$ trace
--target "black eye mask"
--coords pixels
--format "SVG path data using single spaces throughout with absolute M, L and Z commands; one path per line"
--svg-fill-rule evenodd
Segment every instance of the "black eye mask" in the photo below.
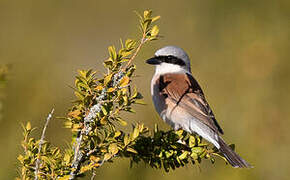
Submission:
M 186 65 L 184 61 L 174 56 L 170 55 L 168 56 L 156 56 L 155 59 L 159 60 L 160 63 L 164 62 L 165 63 L 174 64 L 182 66 L 185 66 Z

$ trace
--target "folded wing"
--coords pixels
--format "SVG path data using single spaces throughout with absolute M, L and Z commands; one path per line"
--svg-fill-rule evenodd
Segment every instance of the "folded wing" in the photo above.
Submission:
M 165 96 L 165 101 L 169 101 L 177 105 L 174 106 L 179 106 L 185 110 L 189 114 L 211 128 L 214 132 L 223 134 L 223 130 L 220 127 L 216 120 L 212 111 L 205 98 L 201 88 L 195 79 L 189 74 L 165 74 L 159 77 L 159 91 L 164 98 Z M 171 110 L 174 111 L 175 107 Z

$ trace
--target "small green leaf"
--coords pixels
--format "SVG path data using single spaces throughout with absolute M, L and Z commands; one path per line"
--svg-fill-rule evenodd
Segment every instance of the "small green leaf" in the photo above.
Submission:
M 158 124 L 154 124 L 154 133 L 157 133 L 159 131 Z
M 145 19 L 150 18 L 152 13 L 152 10 L 145 10 L 143 14 Z
M 121 80 L 119 84 L 120 87 L 124 87 L 128 85 L 130 81 L 130 78 L 128 76 L 124 76 Z
M 113 143 L 115 144 L 110 144 L 108 149 L 111 154 L 113 155 L 117 154 L 119 150 L 118 151 L 118 147 L 117 144 Z
M 179 139 L 181 139 L 183 136 L 183 130 L 181 129 L 177 131 L 175 131 L 176 136 L 177 134 Z
M 189 146 L 190 148 L 195 146 L 195 137 L 194 136 L 190 136 L 189 139 Z
M 127 149 L 127 151 L 137 154 L 139 153 L 134 149 L 130 147 L 125 148 Z
M 191 151 L 199 155 L 203 153 L 204 151 L 204 149 L 200 147 L 194 147 L 190 150 L 193 150 Z
M 117 55 L 116 50 L 114 46 L 109 46 L 108 48 L 109 54 L 112 59 L 112 60 L 116 60 L 117 59 Z
M 121 118 L 119 116 L 117 119 L 119 123 L 123 126 L 127 126 L 127 122 Z
M 212 154 L 221 158 L 227 163 L 228 163 L 227 159 L 222 155 L 218 153 L 212 153 Z
M 104 156 L 104 161 L 106 161 L 112 158 L 112 154 L 108 153 L 107 152 Z
M 128 135 L 129 134 L 125 134 L 124 139 L 124 145 L 126 146 L 130 143 L 130 139 Z
M 110 57 L 109 59 L 104 61 L 104 65 L 105 67 L 110 69 L 112 67 L 113 63 L 112 59 Z
M 24 159 L 25 158 L 21 155 L 20 155 L 16 158 L 22 163 Z
M 210 157 L 210 160 L 213 165 L 215 163 L 215 159 L 212 157 Z
M 27 122 L 26 126 L 26 130 L 29 131 L 31 130 L 31 123 L 29 122 Z
M 123 98 L 124 104 L 124 105 L 128 105 L 128 97 L 126 96 L 121 97 Z
M 131 141 L 135 140 L 139 135 L 139 129 L 136 127 L 135 127 L 132 134 L 131 135 Z
M 166 151 L 165 154 L 166 158 L 168 158 L 172 156 L 173 155 L 173 151 L 172 150 L 170 151 Z
M 104 106 L 101 106 L 101 109 L 104 115 L 107 116 L 108 114 L 108 112 Z
M 109 92 L 109 93 L 114 91 L 116 88 L 110 88 L 106 91 L 108 92 Z
M 119 52 L 119 54 L 124 58 L 121 58 L 120 62 L 123 63 L 121 62 L 126 62 L 130 59 L 126 58 L 123 57 L 126 57 L 132 54 L 132 51 L 129 51 L 125 49 L 121 49 Z
M 152 18 L 152 22 L 154 22 L 158 20 L 158 18 L 159 20 L 161 16 L 156 16 Z
M 116 131 L 114 135 L 114 138 L 119 137 L 122 133 L 120 131 Z
M 69 154 L 65 154 L 64 157 L 64 162 L 67 164 L 69 164 L 71 156 Z
M 199 159 L 198 158 L 198 157 L 197 153 L 193 152 L 192 152 L 190 156 L 195 160 Z
M 110 81 L 111 81 L 112 77 L 113 74 L 111 74 L 107 75 L 104 79 L 104 85 L 107 86 Z
M 59 180 L 69 180 L 70 179 L 70 175 L 66 175 L 64 176 L 57 179 Z
M 150 33 L 152 37 L 156 37 L 158 34 L 159 33 L 159 29 L 157 25 L 154 25 L 152 29 L 151 28 L 151 33 Z
M 100 121 L 101 124 L 103 125 L 107 124 L 108 120 L 107 122 L 107 117 L 105 115 Z
M 81 100 L 83 100 L 85 96 L 80 93 L 81 92 L 75 91 L 74 93 L 76 97 L 77 97 Z
M 151 19 L 146 19 L 144 22 L 142 28 L 143 26 L 143 31 L 147 33 L 148 31 L 148 29 L 152 21 Z
M 130 51 L 131 50 L 135 48 L 136 42 L 136 41 L 131 39 L 127 39 L 125 43 L 125 45 L 126 49 Z
M 87 71 L 85 70 L 78 70 L 79 73 L 81 77 L 86 77 L 86 75 Z
M 145 101 L 141 100 L 142 99 L 138 99 L 134 101 L 135 104 L 146 105 Z
M 180 160 L 182 160 L 186 158 L 187 158 L 188 153 L 189 152 L 185 151 L 180 155 L 178 156 Z

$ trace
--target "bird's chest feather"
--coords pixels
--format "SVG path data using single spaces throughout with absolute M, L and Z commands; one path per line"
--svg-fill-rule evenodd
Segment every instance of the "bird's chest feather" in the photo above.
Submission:
M 152 80 L 151 87 L 151 93 L 153 100 L 153 101 L 155 108 L 159 114 L 161 117 L 162 115 L 166 109 L 165 98 L 160 91 L 160 86 L 159 79 L 158 77 L 154 77 Z M 162 118 L 163 120 L 163 117 Z
M 166 83 L 170 83 L 166 81 L 164 82 L 161 78 L 161 80 L 158 78 L 154 78 L 152 79 L 151 88 L 151 92 L 155 108 L 158 113 L 163 120 L 164 121 L 170 125 L 175 129 L 178 129 L 178 124 L 175 122 L 176 118 L 173 118 L 173 117 L 175 113 L 173 109 L 174 105 L 168 98 L 168 94 L 165 92 L 165 88 L 168 84 Z

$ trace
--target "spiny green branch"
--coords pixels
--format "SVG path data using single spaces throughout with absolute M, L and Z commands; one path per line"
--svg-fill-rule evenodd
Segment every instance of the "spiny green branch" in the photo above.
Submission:
M 121 48 L 117 51 L 114 45 L 108 48 L 109 54 L 109 58 L 103 62 L 107 73 L 102 77 L 98 77 L 98 72 L 91 70 L 80 70 L 75 82 L 75 94 L 77 98 L 72 108 L 70 109 L 64 125 L 72 130 L 72 146 L 61 153 L 59 148 L 51 146 L 46 140 L 39 149 L 40 141 L 30 137 L 32 130 L 30 125 L 23 126 L 24 132 L 24 139 L 22 143 L 24 150 L 24 154 L 18 157 L 21 164 L 21 175 L 22 179 L 33 178 L 35 175 L 34 170 L 35 159 L 39 158 L 43 162 L 39 167 L 38 175 L 40 179 L 74 179 L 83 175 L 89 171 L 94 171 L 106 162 L 113 162 L 114 157 L 121 157 L 130 159 L 132 164 L 142 161 L 154 168 L 163 168 L 167 171 L 183 166 L 191 161 L 193 164 L 200 163 L 202 159 L 209 159 L 214 163 L 214 155 L 219 155 L 216 149 L 210 148 L 208 144 L 202 142 L 201 138 L 187 133 L 181 130 L 176 132 L 172 131 L 167 132 L 160 130 L 156 127 L 152 132 L 142 124 L 134 124 L 131 132 L 127 133 L 118 129 L 118 125 L 127 126 L 127 121 L 121 117 L 120 112 L 134 112 L 133 107 L 134 104 L 143 104 L 142 95 L 132 83 L 132 79 L 136 66 L 132 63 L 145 43 L 158 39 L 159 30 L 158 26 L 152 24 L 161 17 L 158 16 L 152 17 L 152 11 L 144 11 L 142 16 L 138 14 L 140 21 L 141 36 L 140 41 L 128 39 L 125 42 L 121 41 Z
M 101 111 L 103 111 L 103 117 L 99 117 L 102 121 L 104 118 L 108 120 L 107 116 L 106 107 L 117 110 L 116 115 L 119 111 L 126 110 L 123 108 L 131 109 L 130 105 L 126 104 L 129 100 L 131 89 L 129 86 L 130 81 L 130 77 L 133 73 L 135 69 L 135 66 L 131 66 L 132 61 L 135 59 L 142 46 L 148 41 L 152 40 L 157 37 L 158 33 L 155 33 L 154 36 L 148 34 L 152 31 L 150 24 L 147 22 L 152 22 L 151 11 L 145 11 L 144 16 L 140 18 L 141 22 L 142 32 L 142 37 L 138 46 L 136 48 L 136 41 L 129 39 L 125 42 L 125 46 L 121 40 L 121 48 L 118 53 L 114 46 L 108 47 L 110 58 L 104 62 L 105 66 L 108 70 L 108 72 L 106 76 L 103 80 L 99 80 L 98 86 L 101 92 L 94 92 L 95 100 L 89 105 L 88 109 L 89 109 L 84 118 L 84 126 L 80 131 L 76 140 L 76 145 L 74 149 L 75 153 L 72 167 L 73 169 L 70 175 L 70 179 L 74 179 L 74 178 L 79 171 L 81 161 L 85 160 L 86 158 L 80 150 L 84 135 L 89 136 L 90 131 L 98 127 L 91 124 L 96 118 Z M 90 76 L 90 75 L 87 76 L 81 79 L 79 75 L 79 80 L 77 84 L 82 88 L 79 88 L 80 92 L 84 89 L 91 93 L 95 91 L 90 88 L 89 84 L 83 80 Z M 115 120 L 122 119 L 119 117 L 110 116 L 111 120 L 117 119 Z M 115 100 L 109 103 L 104 101 L 110 98 Z M 110 128 L 114 127 L 114 124 L 109 123 Z M 144 25 L 146 20 L 146 28 Z M 128 61 L 124 66 L 123 64 L 127 61 Z M 113 105 L 117 104 L 117 100 L 119 105 Z M 101 125 L 99 128 L 103 128 Z M 119 106 L 122 104 L 124 106 Z

